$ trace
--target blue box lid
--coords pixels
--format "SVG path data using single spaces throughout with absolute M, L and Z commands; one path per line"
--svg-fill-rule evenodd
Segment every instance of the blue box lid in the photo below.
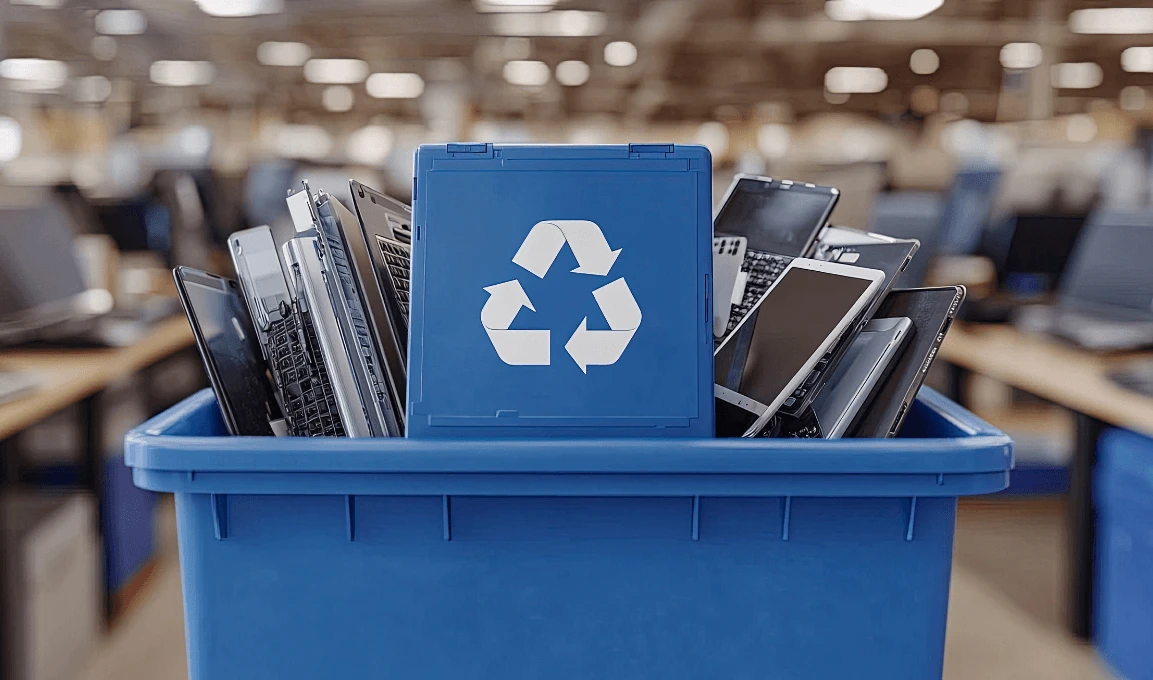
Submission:
M 705 147 L 664 144 L 584 146 L 470 144 L 424 145 L 417 152 L 413 193 L 414 229 L 409 377 L 408 434 L 413 437 L 582 436 L 713 436 L 713 377 L 711 311 L 711 157 Z

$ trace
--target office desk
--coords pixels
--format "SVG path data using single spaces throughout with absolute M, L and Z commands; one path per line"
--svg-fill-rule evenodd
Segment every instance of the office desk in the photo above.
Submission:
M 0 350 L 0 370 L 25 370 L 39 373 L 44 380 L 33 392 L 0 406 L 0 493 L 7 482 L 11 484 L 16 456 L 10 454 L 7 440 L 46 418 L 79 403 L 84 436 L 81 485 L 94 495 L 101 509 L 101 470 L 103 462 L 103 416 L 99 403 L 100 393 L 117 381 L 145 370 L 191 347 L 194 339 L 186 318 L 180 316 L 168 319 L 151 328 L 140 341 L 128 347 L 103 349 L 62 349 Z M 105 609 L 111 612 L 111 593 L 106 593 Z M 155 406 L 148 403 L 149 411 Z
M 1112 367 L 1141 355 L 1116 355 L 1105 357 L 1039 336 L 1023 333 L 1009 326 L 955 324 L 941 349 L 939 358 L 952 366 L 952 389 L 954 398 L 963 402 L 967 374 L 972 373 L 983 375 L 1056 404 L 1074 413 L 1076 420 L 1076 442 L 1070 468 L 1069 517 L 1070 629 L 1076 635 L 1087 640 L 1092 634 L 1094 571 L 1095 513 L 1092 492 L 1097 440 L 1105 427 L 1116 426 L 1153 436 L 1153 399 L 1118 386 L 1109 379 L 1108 372 Z

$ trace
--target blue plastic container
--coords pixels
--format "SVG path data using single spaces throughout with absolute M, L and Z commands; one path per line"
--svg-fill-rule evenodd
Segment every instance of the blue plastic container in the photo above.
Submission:
M 203 392 L 129 434 L 127 459 L 138 485 L 156 491 L 175 492 L 191 680 L 356 678 L 533 680 L 757 678 L 815 680 L 941 678 L 957 496 L 996 492 L 1007 485 L 1012 459 L 1010 439 L 926 388 L 903 428 L 908 439 L 840 441 L 675 439 L 559 440 L 267 439 L 227 437 L 211 393 Z
M 1153 680 L 1153 439 L 1126 430 L 1107 430 L 1099 440 L 1095 496 L 1097 515 L 1097 533 L 1095 641 L 1102 656 L 1119 677 L 1129 680 Z
M 706 147 L 663 144 L 584 146 L 445 144 L 421 146 L 416 155 L 411 322 L 407 434 L 411 438 L 711 437 L 713 433 L 712 240 L 711 159 Z

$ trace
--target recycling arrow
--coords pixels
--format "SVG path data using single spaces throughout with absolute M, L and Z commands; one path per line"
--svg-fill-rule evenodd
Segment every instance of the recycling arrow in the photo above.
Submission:
M 579 265 L 571 272 L 592 275 L 606 276 L 622 250 L 611 250 L 598 225 L 588 220 L 552 220 L 538 222 L 530 231 L 512 261 L 538 277 L 543 279 L 564 245 L 568 243 Z
M 500 358 L 508 365 L 550 365 L 550 330 L 509 330 L 521 307 L 536 311 L 519 281 L 515 279 L 483 288 L 490 296 L 481 310 L 481 321 Z
M 612 365 L 618 361 L 640 325 L 642 314 L 624 278 L 620 278 L 593 291 L 593 295 L 606 319 L 611 330 L 587 330 L 587 316 L 583 319 L 564 347 L 585 374 L 589 365 Z
M 606 277 L 622 250 L 612 250 L 597 224 L 586 220 L 546 220 L 534 225 L 511 261 L 542 280 L 567 242 L 579 266 L 571 272 Z M 580 369 L 587 374 L 589 365 L 608 366 L 619 360 L 641 323 L 641 311 L 624 278 L 619 278 L 593 291 L 593 295 L 609 326 L 609 330 L 589 330 L 586 315 L 564 347 Z M 511 326 L 522 307 L 537 311 L 518 280 L 514 279 L 483 288 L 490 294 L 481 311 L 481 321 L 500 359 L 509 365 L 550 365 L 550 330 L 511 330 Z

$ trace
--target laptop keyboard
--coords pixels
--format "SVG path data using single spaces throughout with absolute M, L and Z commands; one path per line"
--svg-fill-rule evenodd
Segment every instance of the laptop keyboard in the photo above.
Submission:
M 281 318 L 270 324 L 268 334 L 271 367 L 282 397 L 285 414 L 291 433 L 295 436 L 344 436 L 345 432 L 311 319 L 294 304 L 290 309 L 287 303 L 281 303 Z
M 725 335 L 731 333 L 741 321 L 745 317 L 794 258 L 748 249 L 742 270 L 747 276 L 741 303 L 733 305 Z
M 377 237 L 377 243 L 388 269 L 393 286 L 406 323 L 409 317 L 410 299 L 411 253 L 409 245 L 383 238 Z

